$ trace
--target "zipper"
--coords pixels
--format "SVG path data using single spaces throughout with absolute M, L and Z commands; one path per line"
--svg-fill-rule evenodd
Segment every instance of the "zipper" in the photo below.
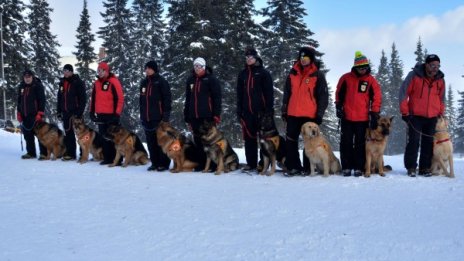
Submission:
M 148 79 L 148 83 L 146 87 L 146 118 L 148 122 L 149 120 L 149 97 L 151 93 L 151 79 Z
M 194 95 L 195 102 L 194 104 L 195 108 L 195 112 L 196 118 L 199 118 L 198 111 L 198 98 L 197 94 L 198 94 L 200 90 L 200 86 L 199 79 L 197 76 L 195 83 L 194 90 L 195 97 Z
M 253 84 L 253 78 L 250 76 L 252 76 L 251 67 L 249 67 L 248 79 L 247 84 L 248 103 L 250 112 L 253 114 L 253 112 L 251 104 L 250 88 L 250 84 L 252 88 Z

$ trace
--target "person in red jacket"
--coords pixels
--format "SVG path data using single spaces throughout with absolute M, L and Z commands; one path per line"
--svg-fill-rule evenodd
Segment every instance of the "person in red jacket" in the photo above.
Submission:
M 301 162 L 298 153 L 298 141 L 302 125 L 309 121 L 314 122 L 320 126 L 326 109 L 328 105 L 328 89 L 326 79 L 324 73 L 318 69 L 319 62 L 315 60 L 315 50 L 311 47 L 304 47 L 299 50 L 298 61 L 296 61 L 287 78 L 284 90 L 282 109 L 282 119 L 286 121 L 286 165 L 287 169 L 286 176 L 291 176 L 304 174 L 304 171 L 309 168 L 309 162 L 303 151 L 303 168 Z
M 375 78 L 370 74 L 371 70 L 368 59 L 359 50 L 355 54 L 354 65 L 349 73 L 344 74 L 339 80 L 336 90 L 336 116 L 341 119 L 341 128 L 340 151 L 342 170 L 344 176 L 351 176 L 352 169 L 355 177 L 361 176 L 365 168 L 365 137 L 367 127 L 373 129 L 377 128 L 377 121 L 379 117 L 382 96 L 380 86 Z
M 107 130 L 110 125 L 119 124 L 124 102 L 123 90 L 120 82 L 116 76 L 112 73 L 111 73 L 109 65 L 105 62 L 99 63 L 97 71 L 98 79 L 94 82 L 93 87 L 90 104 L 90 118 L 98 124 L 99 131 L 102 135 L 106 135 Z M 103 151 L 104 160 L 99 164 L 103 165 L 112 163 L 116 154 L 114 143 L 104 138 Z
M 44 114 L 46 104 L 44 88 L 39 78 L 35 77 L 33 72 L 28 69 L 23 72 L 23 80 L 19 85 L 17 101 L 17 119 L 21 124 L 21 130 L 26 142 L 26 149 L 27 153 L 21 156 L 22 159 L 29 159 L 36 158 L 35 138 L 33 129 L 36 123 L 42 121 Z M 39 151 L 40 153 L 39 160 L 44 160 L 47 154 L 47 149 L 39 142 Z
M 444 102 L 446 90 L 445 85 L 444 75 L 440 68 L 440 58 L 435 54 L 431 54 L 426 57 L 425 63 L 417 64 L 407 76 L 401 86 L 399 95 L 400 109 L 403 120 L 408 124 L 408 140 L 404 155 L 404 163 L 408 175 L 412 177 L 416 177 L 417 160 L 419 145 L 420 143 L 419 175 L 426 176 L 431 176 L 431 162 L 433 154 L 433 138 L 437 117 L 444 114 L 445 110 L 445 106 Z

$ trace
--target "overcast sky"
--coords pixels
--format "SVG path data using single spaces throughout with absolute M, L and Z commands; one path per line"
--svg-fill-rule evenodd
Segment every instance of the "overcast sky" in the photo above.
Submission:
M 416 0 L 401 1 L 397 0 L 381 1 L 363 1 L 359 0 L 341 1 L 327 0 L 321 1 L 305 0 L 304 5 L 308 14 L 305 20 L 308 27 L 316 34 L 312 37 L 320 43 L 319 51 L 325 53 L 323 60 L 330 70 L 326 77 L 333 89 L 342 74 L 349 71 L 353 63 L 355 50 L 360 50 L 370 59 L 376 69 L 379 63 L 381 53 L 384 49 L 389 59 L 392 43 L 395 42 L 401 59 L 405 65 L 405 76 L 416 63 L 414 53 L 419 35 L 429 53 L 437 53 L 441 59 L 442 70 L 445 74 L 447 85 L 452 84 L 453 88 L 464 91 L 464 59 L 463 51 L 464 41 L 464 5 L 463 1 L 449 0 L 444 1 Z M 75 35 L 83 5 L 83 1 L 73 0 L 48 0 L 49 4 L 54 10 L 51 16 L 52 21 L 51 30 L 56 35 L 61 45 L 59 51 L 62 56 L 70 55 L 75 49 L 76 39 Z M 96 32 L 103 24 L 100 12 L 103 12 L 102 1 L 89 0 L 88 5 L 93 31 Z M 261 7 L 265 5 L 267 1 L 261 0 L 256 3 Z M 96 43 L 96 51 L 101 42 L 99 38 Z

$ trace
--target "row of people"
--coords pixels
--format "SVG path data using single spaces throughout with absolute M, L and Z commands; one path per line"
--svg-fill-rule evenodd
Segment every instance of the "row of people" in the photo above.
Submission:
M 379 117 L 382 100 L 381 87 L 372 74 L 368 59 L 360 52 L 356 52 L 353 66 L 350 71 L 342 76 L 338 82 L 335 94 L 336 115 L 341 121 L 340 153 L 343 175 L 361 176 L 365 163 L 365 132 L 368 127 L 374 128 Z M 416 172 L 419 143 L 421 147 L 419 166 L 420 174 L 430 174 L 432 151 L 432 141 L 430 137 L 433 133 L 437 116 L 444 114 L 444 98 L 445 88 L 444 75 L 440 70 L 440 58 L 433 54 L 426 57 L 425 63 L 419 64 L 409 73 L 399 90 L 400 108 L 403 120 L 410 126 L 404 159 L 404 163 L 409 175 L 414 176 Z M 304 47 L 299 50 L 297 58 L 292 67 L 285 82 L 283 99 L 281 108 L 282 118 L 286 123 L 286 165 L 289 175 L 298 175 L 310 166 L 306 156 L 302 165 L 298 154 L 298 140 L 301 127 L 305 122 L 310 121 L 321 124 L 328 105 L 329 95 L 325 75 L 320 69 L 320 64 L 316 57 L 316 50 L 310 47 Z M 236 113 L 242 129 L 245 146 L 246 165 L 243 171 L 254 171 L 258 165 L 258 147 L 259 113 L 274 113 L 274 88 L 271 73 L 263 66 L 263 61 L 254 48 L 248 48 L 245 52 L 245 68 L 238 73 L 236 92 Z M 157 144 L 155 129 L 161 121 L 169 121 L 172 101 L 169 83 L 160 74 L 156 61 L 149 61 L 145 66 L 145 77 L 140 84 L 140 118 L 145 132 L 152 165 L 147 169 L 162 171 L 169 167 L 170 161 Z M 201 146 L 199 131 L 200 124 L 205 120 L 220 122 L 222 96 L 220 82 L 214 75 L 204 58 L 198 57 L 193 61 L 193 69 L 185 84 L 184 121 L 188 123 L 193 133 L 194 141 L 200 148 L 199 154 L 205 159 Z M 102 62 L 98 64 L 97 74 L 98 78 L 93 84 L 89 110 L 91 120 L 98 124 L 99 132 L 104 133 L 111 124 L 118 123 L 123 110 L 124 100 L 123 87 L 106 62 Z M 58 93 L 57 111 L 66 133 L 65 142 L 67 150 L 62 160 L 76 160 L 76 142 L 70 120 L 72 116 L 82 117 L 87 101 L 84 83 L 74 71 L 70 64 L 63 66 L 63 77 L 60 81 Z M 27 153 L 21 157 L 27 159 L 36 157 L 33 129 L 34 123 L 41 120 L 44 115 L 45 103 L 44 89 L 39 78 L 35 77 L 31 70 L 26 70 L 23 74 L 23 80 L 19 86 L 17 109 L 17 117 L 21 124 L 26 143 Z M 105 141 L 103 165 L 113 162 L 115 152 L 114 145 L 109 141 Z M 45 148 L 40 145 L 40 159 L 45 154 Z

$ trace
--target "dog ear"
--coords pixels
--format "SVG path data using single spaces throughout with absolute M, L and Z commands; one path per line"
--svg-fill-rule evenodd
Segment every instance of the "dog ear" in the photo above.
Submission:
M 393 117 L 390 117 L 390 122 L 392 122 L 395 116 L 391 116 Z
M 301 128 L 300 133 L 304 136 L 306 136 L 306 131 L 305 131 L 307 123 L 306 125 L 306 123 L 302 125 Z

